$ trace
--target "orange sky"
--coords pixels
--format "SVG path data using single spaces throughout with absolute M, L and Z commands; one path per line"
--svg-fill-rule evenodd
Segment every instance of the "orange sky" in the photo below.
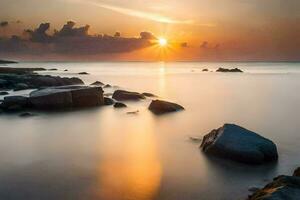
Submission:
M 0 16 L 0 21 L 9 21 L 9 26 L 0 28 L 0 35 L 8 37 L 12 34 L 22 35 L 24 29 L 35 29 L 41 22 L 50 22 L 51 26 L 47 33 L 52 34 L 54 29 L 60 30 L 65 23 L 70 20 L 77 22 L 76 27 L 90 25 L 89 35 L 108 34 L 112 35 L 117 31 L 121 32 L 121 37 L 139 37 L 139 32 L 148 31 L 159 37 L 165 37 L 170 41 L 169 46 L 173 51 L 166 52 L 165 59 L 174 60 L 300 60 L 300 16 L 299 12 L 300 4 L 298 0 L 192 0 L 181 1 L 173 0 L 82 0 L 28 0 L 24 1 L 14 0 L 0 0 L 1 11 Z M 85 55 L 81 58 L 90 57 L 97 59 L 148 60 L 163 59 L 149 48 L 109 55 Z M 33 55 L 18 55 L 18 52 L 11 52 L 8 56 L 13 57 L 33 58 Z M 51 55 L 55 58 L 64 58 L 64 55 Z M 187 42 L 187 47 L 180 47 L 183 42 Z

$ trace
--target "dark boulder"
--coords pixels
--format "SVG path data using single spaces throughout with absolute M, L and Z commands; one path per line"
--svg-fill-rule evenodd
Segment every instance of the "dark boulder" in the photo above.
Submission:
M 119 101 L 124 101 L 131 100 L 135 101 L 143 99 L 145 99 L 145 96 L 142 94 L 136 92 L 132 92 L 123 90 L 116 90 L 113 94 L 112 98 Z
M 103 83 L 99 81 L 96 81 L 93 83 L 89 85 L 99 86 L 103 86 L 104 84 Z
M 57 71 L 59 69 L 55 68 L 52 68 L 48 69 L 48 71 Z
M 65 72 L 69 70 L 67 69 L 64 70 Z
M 270 140 L 263 137 L 251 131 L 236 125 L 232 124 L 225 124 L 221 127 L 213 130 L 209 133 L 203 137 L 201 147 L 204 152 L 208 154 L 220 157 L 227 158 L 237 161 L 250 164 L 261 164 L 265 162 L 276 161 L 278 158 L 277 148 L 275 144 Z
M 234 68 L 230 69 L 220 67 L 220 68 L 217 69 L 216 72 L 244 72 L 242 70 L 238 68 Z
M 206 72 L 210 71 L 206 68 L 201 70 L 204 72 Z
M 104 84 L 104 88 L 109 88 L 113 87 L 109 84 L 106 84 L 105 86 Z
M 102 87 L 74 86 L 64 86 L 62 87 L 57 87 L 44 89 L 31 92 L 30 95 L 29 100 L 33 108 L 40 109 L 59 109 L 74 108 L 87 107 L 104 105 L 103 92 Z
M 25 89 L 29 89 L 29 86 L 25 83 L 19 83 L 15 85 L 14 91 L 25 90 Z
M 4 67 L 0 67 L 0 74 L 31 74 L 35 72 L 36 71 L 44 71 L 47 69 L 43 68 L 20 68 Z
M 4 97 L 4 99 L 0 107 L 5 111 L 15 111 L 20 110 L 26 108 L 30 106 L 30 103 L 28 97 L 22 96 L 6 96 L 8 97 Z
M 295 175 L 291 176 L 282 175 L 275 178 L 274 178 L 272 182 L 267 184 L 265 187 L 256 191 L 251 195 L 249 195 L 248 200 L 299 200 L 300 198 L 300 177 Z
M 114 104 L 114 100 L 110 98 L 106 97 L 104 97 L 104 105 L 113 105 Z
M 153 112 L 153 113 L 158 115 L 166 113 L 179 111 L 181 110 L 185 110 L 183 109 L 185 108 L 180 105 L 175 103 L 159 100 L 152 100 L 151 104 L 149 105 L 148 109 Z
M 119 102 L 117 102 L 114 104 L 114 108 L 123 108 L 127 107 L 127 105 L 123 103 Z

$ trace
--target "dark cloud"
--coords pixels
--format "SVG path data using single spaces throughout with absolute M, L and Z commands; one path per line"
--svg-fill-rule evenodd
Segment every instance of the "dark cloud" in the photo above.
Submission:
M 0 22 L 0 27 L 7 27 L 9 25 L 8 21 L 4 21 Z
M 150 41 L 156 37 L 151 32 L 141 32 L 139 38 L 131 38 L 121 37 L 121 33 L 117 32 L 112 36 L 106 34 L 94 36 L 88 33 L 90 26 L 88 25 L 81 27 L 75 27 L 75 22 L 69 21 L 59 30 L 54 31 L 54 34 L 49 34 L 50 27 L 50 23 L 43 23 L 39 25 L 39 27 L 33 30 L 28 29 L 24 31 L 26 37 L 22 37 L 14 36 L 8 39 L 0 39 L 0 53 L 2 54 L 6 53 L 19 54 L 42 54 L 79 55 L 91 55 L 111 53 L 124 53 L 148 47 L 154 44 Z
M 140 35 L 141 39 L 149 40 L 153 40 L 157 39 L 152 33 L 148 32 L 141 32 Z

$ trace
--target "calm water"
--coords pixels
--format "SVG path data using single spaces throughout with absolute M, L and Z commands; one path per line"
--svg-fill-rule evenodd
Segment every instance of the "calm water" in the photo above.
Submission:
M 50 113 L 41 113 L 37 116 L 29 118 L 21 118 L 16 115 L 0 115 L 0 199 L 39 199 L 120 200 L 219 200 L 244 199 L 248 194 L 248 187 L 264 185 L 275 176 L 281 174 L 291 174 L 294 168 L 300 165 L 300 122 L 300 63 L 137 63 L 50 63 L 22 63 L 10 66 L 58 68 L 58 71 L 46 72 L 53 75 L 76 76 L 77 72 L 86 71 L 92 74 L 80 77 L 88 84 L 97 80 L 134 91 L 155 93 L 161 98 L 179 103 L 185 107 L 186 111 L 158 117 L 154 116 L 147 109 L 150 99 L 137 103 L 129 103 L 126 109 L 116 110 L 111 107 L 103 107 L 70 112 Z M 190 136 L 201 137 L 212 129 L 221 126 L 225 122 L 236 123 L 261 134 L 277 143 L 280 155 L 278 164 L 261 166 L 249 166 L 228 161 L 206 157 L 198 148 L 199 144 L 189 141 Z M 215 69 L 218 67 L 239 67 L 246 72 L 241 74 L 232 74 L 201 72 L 203 68 Z M 125 112 L 139 110 L 138 115 L 129 115 Z M 62 72 L 67 68 L 69 72 Z

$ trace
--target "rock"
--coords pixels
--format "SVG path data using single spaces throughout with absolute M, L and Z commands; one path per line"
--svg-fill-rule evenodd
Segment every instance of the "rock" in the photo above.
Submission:
M 128 114 L 138 114 L 139 112 L 139 110 L 135 110 L 137 111 L 132 111 L 125 113 Z
M 65 72 L 69 70 L 67 69 L 64 70 Z
M 148 108 L 151 111 L 155 114 L 160 115 L 158 114 L 163 114 L 171 112 L 175 112 L 177 111 L 184 110 L 184 108 L 180 105 L 175 103 L 159 100 L 152 100 L 152 101 Z
M 157 96 L 151 93 L 150 93 L 145 92 L 141 94 L 145 96 L 148 97 L 157 97 Z
M 237 68 L 229 69 L 225 68 L 221 68 L 221 67 L 217 69 L 216 72 L 243 72 L 241 69 Z
M 202 139 L 197 137 L 189 137 L 190 140 L 194 142 L 199 143 L 203 140 Z
M 112 98 L 119 101 L 123 101 L 132 100 L 136 101 L 138 100 L 145 99 L 145 96 L 142 94 L 136 92 L 132 92 L 123 90 L 116 90 L 113 94 Z
M 0 94 L 1 96 L 6 95 L 10 94 L 9 93 L 5 91 L 1 91 Z
M 13 64 L 18 63 L 16 61 L 2 60 L 0 60 L 0 64 Z
M 37 90 L 30 93 L 29 100 L 33 108 L 40 109 L 57 109 L 76 108 L 96 106 L 104 105 L 103 92 L 102 87 L 74 86 L 61 86 L 63 87 L 46 88 L 48 89 Z
M 48 71 L 57 71 L 59 69 L 55 68 L 52 68 L 48 69 Z
M 3 74 L 30 74 L 36 71 L 44 71 L 47 69 L 43 68 L 17 68 L 5 67 L 1 67 L 0 69 L 0 73 Z
M 25 90 L 25 89 L 29 89 L 29 86 L 25 83 L 19 83 L 15 85 L 14 91 Z
M 127 107 L 127 105 L 123 103 L 119 102 L 117 102 L 114 104 L 114 108 L 123 108 Z
M 114 104 L 114 100 L 110 98 L 106 97 L 104 97 L 104 105 L 113 105 Z
M 29 112 L 25 112 L 18 115 L 21 117 L 29 117 L 34 116 L 34 114 Z
M 109 88 L 113 87 L 109 84 L 106 84 L 105 86 L 104 84 L 104 88 Z
M 80 72 L 77 74 L 82 75 L 89 75 L 89 73 L 85 72 Z
M 103 82 L 97 81 L 89 85 L 102 86 L 105 84 L 101 83 Z
M 294 170 L 293 176 L 295 176 L 300 177 L 300 167 L 298 167 L 298 168 Z
M 204 72 L 206 72 L 210 71 L 206 68 L 201 70 Z
M 285 176 L 281 175 L 273 179 L 273 181 L 265 186 L 264 188 L 260 189 L 249 196 L 248 200 L 299 200 L 300 194 L 300 177 L 294 176 Z
M 1 108 L 6 111 L 15 111 L 23 109 L 29 107 L 30 105 L 28 97 L 20 96 L 6 96 L 3 101 L 1 105 Z
M 250 164 L 261 164 L 265 162 L 276 161 L 278 158 L 277 148 L 275 144 L 270 140 L 263 137 L 251 131 L 241 127 L 234 124 L 225 124 L 221 127 L 213 130 L 209 133 L 203 137 L 203 140 L 201 146 L 202 150 L 207 154 L 231 159 L 237 161 Z

